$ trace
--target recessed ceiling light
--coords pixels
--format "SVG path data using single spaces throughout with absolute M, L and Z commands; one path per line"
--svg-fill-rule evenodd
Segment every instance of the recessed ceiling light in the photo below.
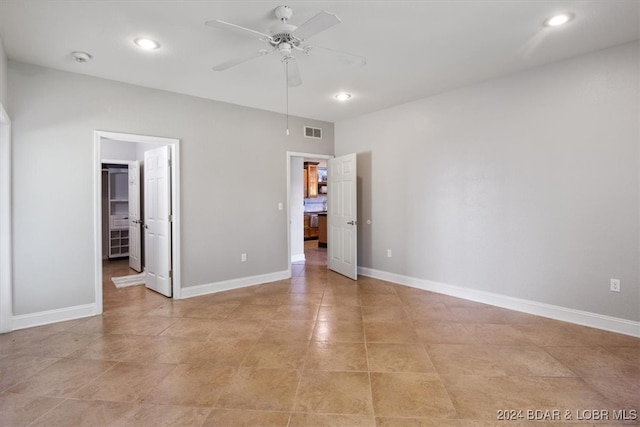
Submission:
M 350 93 L 342 92 L 335 95 L 334 98 L 340 101 L 345 101 L 349 100 L 352 96 Z
M 553 16 L 549 18 L 544 22 L 545 26 L 553 27 L 560 26 L 569 22 L 573 17 L 574 16 L 568 13 L 561 13 L 563 14 L 558 14 Z
M 148 50 L 152 50 L 157 49 L 161 46 L 160 45 L 159 43 L 151 39 L 141 37 L 136 39 L 135 38 L 134 43 L 141 48 Z

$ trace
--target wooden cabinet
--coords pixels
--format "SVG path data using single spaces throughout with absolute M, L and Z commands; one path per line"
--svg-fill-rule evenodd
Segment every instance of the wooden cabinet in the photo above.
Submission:
M 319 226 L 313 226 L 311 216 L 318 214 L 304 213 L 304 240 L 313 240 L 318 238 L 319 234 Z M 319 220 L 319 215 L 318 218 Z
M 304 190 L 304 198 L 314 198 L 318 196 L 318 162 L 305 162 L 304 165 L 303 186 Z
M 318 230 L 319 235 L 318 238 L 319 241 L 317 246 L 326 248 L 327 246 L 327 215 L 325 214 L 320 214 L 318 218 L 319 227 Z

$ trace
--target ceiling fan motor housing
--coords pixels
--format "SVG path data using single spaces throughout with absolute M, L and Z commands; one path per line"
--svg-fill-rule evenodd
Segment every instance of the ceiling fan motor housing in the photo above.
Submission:
M 291 7 L 284 5 L 280 6 L 278 6 L 274 11 L 277 18 L 283 21 L 285 21 L 289 19 L 293 16 L 293 10 Z

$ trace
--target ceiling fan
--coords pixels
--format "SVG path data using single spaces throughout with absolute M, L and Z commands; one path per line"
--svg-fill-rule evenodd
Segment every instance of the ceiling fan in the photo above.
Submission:
M 281 54 L 282 60 L 286 67 L 287 86 L 299 86 L 302 82 L 298 66 L 293 55 L 294 50 L 300 51 L 310 56 L 315 52 L 331 55 L 349 64 L 361 66 L 366 65 L 366 59 L 362 56 L 352 54 L 340 51 L 307 44 L 305 40 L 341 22 L 335 14 L 325 11 L 320 12 L 298 27 L 287 22 L 293 15 L 293 9 L 288 6 L 278 6 L 274 11 L 274 15 L 278 18 L 279 22 L 271 26 L 266 34 L 258 31 L 220 20 L 214 20 L 204 23 L 209 26 L 238 33 L 257 39 L 266 43 L 266 47 L 242 56 L 221 63 L 212 68 L 216 71 L 222 71 L 254 59 L 265 56 L 277 51 Z

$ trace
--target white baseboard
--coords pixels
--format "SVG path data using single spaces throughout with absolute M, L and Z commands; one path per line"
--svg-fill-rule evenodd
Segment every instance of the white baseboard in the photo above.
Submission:
M 491 305 L 535 315 L 618 333 L 636 337 L 640 337 L 640 322 L 634 321 L 553 305 L 482 291 L 421 279 L 406 276 L 364 267 L 358 267 L 358 274 L 403 285 Z
M 302 262 L 303 262 L 306 260 L 304 252 L 303 254 L 292 255 L 291 258 L 291 263 Z
M 218 282 L 187 287 L 181 289 L 181 299 L 194 297 L 214 293 L 267 283 L 290 278 L 289 271 L 283 271 L 241 278 Z
M 23 315 L 12 316 L 12 330 L 17 330 L 54 323 L 77 319 L 96 315 L 96 303 L 88 304 L 45 311 Z

